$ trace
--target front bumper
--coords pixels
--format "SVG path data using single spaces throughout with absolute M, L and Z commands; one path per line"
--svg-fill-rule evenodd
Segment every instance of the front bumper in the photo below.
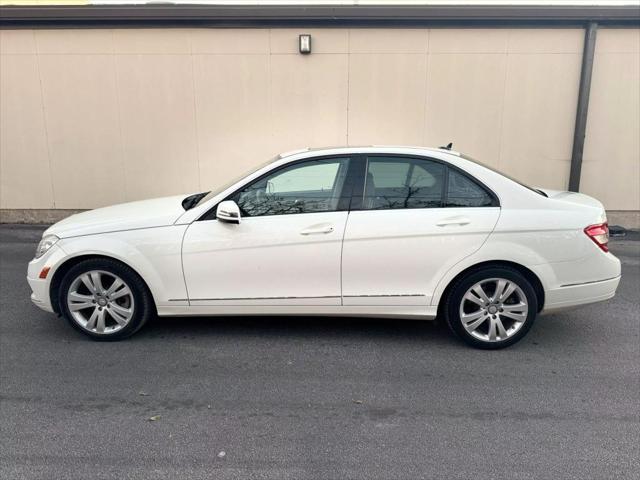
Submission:
M 54 312 L 51 304 L 49 292 L 49 283 L 47 279 L 32 278 L 27 275 L 27 281 L 32 291 L 31 300 L 36 306 L 48 312 Z
M 49 312 L 54 312 L 50 298 L 50 284 L 56 269 L 63 261 L 67 256 L 57 243 L 40 258 L 34 258 L 28 263 L 27 280 L 32 292 L 31 299 L 34 304 L 43 310 Z M 50 271 L 44 279 L 39 278 L 40 273 L 44 267 L 49 267 Z
M 32 293 L 30 298 L 34 305 L 47 312 L 54 313 L 54 311 L 50 303 L 50 301 L 46 301 L 42 300 L 34 293 Z

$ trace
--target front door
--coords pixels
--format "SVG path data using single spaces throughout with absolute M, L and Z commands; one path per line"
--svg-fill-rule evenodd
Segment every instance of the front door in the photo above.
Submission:
M 343 305 L 429 305 L 438 281 L 453 265 L 479 249 L 495 226 L 500 210 L 495 199 L 489 191 L 462 172 L 444 163 L 423 158 L 396 156 L 370 156 L 361 170 L 365 176 L 361 192 L 354 196 L 353 207 L 348 219 L 343 246 Z
M 195 306 L 214 305 L 341 305 L 340 269 L 341 247 L 347 217 L 348 199 L 343 196 L 350 160 L 342 157 L 302 161 L 282 167 L 259 178 L 230 196 L 240 207 L 242 217 L 240 225 L 214 220 L 195 221 L 186 232 L 183 245 L 183 265 L 190 303 Z

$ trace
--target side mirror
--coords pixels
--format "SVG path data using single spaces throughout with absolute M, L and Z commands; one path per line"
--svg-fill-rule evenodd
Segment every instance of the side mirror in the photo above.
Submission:
M 240 210 L 238 206 L 235 202 L 231 200 L 221 202 L 217 207 L 216 212 L 216 218 L 221 221 L 225 222 L 230 223 L 240 224 L 241 220 Z

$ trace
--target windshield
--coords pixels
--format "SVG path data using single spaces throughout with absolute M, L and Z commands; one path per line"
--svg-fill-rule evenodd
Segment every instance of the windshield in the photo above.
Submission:
M 520 185 L 542 196 L 548 197 L 548 195 L 542 191 L 529 186 L 514 178 L 504 173 L 489 166 L 482 162 L 463 154 L 459 155 L 466 160 L 467 160 L 482 166 Z
M 244 178 L 252 174 L 277 160 L 280 156 L 276 156 L 265 162 L 236 177 L 232 180 L 227 182 L 221 186 L 213 189 L 203 196 L 193 205 L 190 207 L 192 208 L 196 207 L 205 203 L 212 198 L 216 196 Z

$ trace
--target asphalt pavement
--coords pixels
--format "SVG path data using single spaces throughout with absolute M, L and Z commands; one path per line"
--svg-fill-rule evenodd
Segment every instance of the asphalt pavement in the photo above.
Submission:
M 101 344 L 82 337 L 62 320 L 31 305 L 25 275 L 42 227 L 0 226 L 0 479 L 421 479 L 638 479 L 640 470 L 640 234 L 612 241 L 611 250 L 623 260 L 623 277 L 617 296 L 611 301 L 539 318 L 528 336 L 517 345 L 502 351 L 478 351 L 465 346 L 434 322 L 371 319 L 283 318 L 187 318 L 155 319 L 130 340 Z

